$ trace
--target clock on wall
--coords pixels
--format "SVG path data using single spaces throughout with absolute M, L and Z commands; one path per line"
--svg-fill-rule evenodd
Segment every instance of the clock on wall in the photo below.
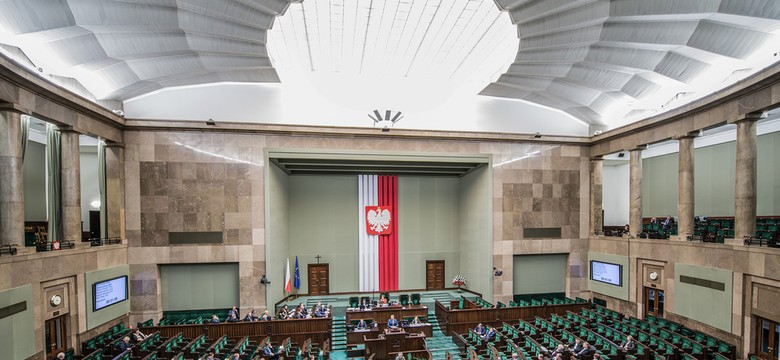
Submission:
M 60 305 L 62 302 L 62 297 L 59 295 L 55 295 L 50 298 L 50 304 L 55 307 Z
M 649 275 L 650 280 L 654 281 L 658 279 L 659 276 L 658 273 L 653 271 L 654 272 L 650 272 Z

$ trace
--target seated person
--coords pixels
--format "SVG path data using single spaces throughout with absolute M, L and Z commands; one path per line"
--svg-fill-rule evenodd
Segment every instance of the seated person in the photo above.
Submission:
M 233 352 L 231 356 L 227 359 L 225 360 L 240 360 L 240 354 L 237 352 Z
M 479 335 L 482 336 L 486 333 L 486 330 L 482 323 L 480 323 L 475 327 L 474 332 Z
M 328 312 L 327 308 L 323 305 L 322 306 L 318 306 L 316 307 L 313 315 L 316 317 L 321 318 L 326 317 L 328 316 Z
M 405 360 L 403 353 L 404 352 L 400 352 L 396 355 L 395 360 Z
M 213 314 L 211 318 L 210 323 L 220 323 L 220 321 L 216 314 Z
M 236 306 L 233 306 L 232 309 L 229 310 L 227 316 L 229 319 L 230 315 L 234 315 L 237 319 L 239 315 L 239 313 Z
M 671 228 L 674 223 L 674 219 L 670 216 L 672 215 L 668 215 L 666 219 L 663 221 L 662 226 L 664 230 L 666 230 L 671 229 Z
M 57 354 L 56 359 L 59 360 L 64 360 L 65 358 L 65 353 L 63 352 L 61 352 Z
M 494 337 L 496 333 L 495 328 L 491 327 L 489 327 L 488 326 L 487 331 L 482 337 L 483 340 L 487 342 L 491 341 L 493 337 Z
M 206 360 L 219 360 L 215 355 L 215 353 L 211 351 L 205 359 Z
M 142 341 L 147 338 L 147 335 L 143 334 L 140 330 L 141 329 L 134 329 L 132 325 L 129 325 L 129 331 L 131 339 L 131 341 L 136 343 Z
M 233 313 L 231 313 L 226 321 L 227 322 L 233 323 L 235 322 L 239 322 L 239 320 L 237 316 Z
M 265 310 L 263 314 L 260 316 L 260 320 L 264 321 L 268 321 L 272 320 L 272 318 L 268 310 Z
M 550 359 L 553 360 L 561 360 L 563 359 L 563 355 L 562 353 L 558 353 L 552 358 Z
M 356 326 L 356 329 L 364 330 L 369 328 L 369 326 L 364 319 L 361 319 Z
M 391 315 L 390 319 L 388 320 L 387 327 L 393 329 L 397 328 L 399 326 L 399 322 L 398 321 L 395 317 L 395 315 Z
M 380 295 L 379 304 L 382 305 L 387 305 L 388 303 L 388 301 L 386 297 L 385 297 L 384 294 Z
M 129 336 L 125 336 L 122 340 L 123 341 L 119 342 L 118 347 L 122 352 L 126 350 L 131 348 L 133 346 L 130 341 L 130 337 Z
M 601 353 L 595 352 L 594 353 L 592 359 L 593 360 L 597 360 L 601 359 L 600 354 Z
M 556 349 L 551 353 L 550 353 L 549 357 L 550 359 L 554 359 L 557 354 L 562 354 L 565 352 L 565 348 L 564 345 L 560 344 L 559 344 Z
M 274 351 L 274 349 L 270 342 L 271 341 L 269 341 L 264 344 L 262 351 L 263 353 L 263 357 L 267 358 L 269 359 L 274 357 L 275 356 Z
M 656 217 L 652 217 L 650 221 L 650 224 L 660 224 Z
M 303 303 L 300 303 L 299 308 L 298 306 L 298 310 L 302 315 L 303 313 L 304 317 L 308 316 L 308 312 L 309 312 L 307 308 L 305 307 Z
M 289 309 L 287 305 L 284 305 L 282 309 L 280 311 L 278 315 L 279 318 L 281 319 L 285 319 L 289 317 L 290 317 L 291 314 Z
M 636 350 L 637 344 L 633 337 L 630 335 L 628 335 L 625 342 L 619 348 L 625 351 L 632 351 Z
M 359 307 L 362 310 L 367 310 L 371 309 L 371 305 L 367 298 L 364 298 Z
M 421 325 L 422 323 L 419 319 L 418 315 L 417 317 L 416 315 L 411 322 L 410 325 Z
M 587 359 L 591 356 L 592 352 L 592 350 L 590 346 L 587 342 L 582 343 L 582 348 L 579 352 L 573 353 L 574 357 L 579 360 Z
M 306 317 L 302 312 L 297 309 L 293 312 L 292 318 L 298 319 L 302 319 L 306 318 Z
M 259 318 L 255 315 L 255 311 L 254 309 L 247 313 L 247 314 L 243 320 L 244 321 L 257 321 L 258 319 Z
M 569 344 L 569 348 L 571 352 L 575 354 L 582 350 L 582 343 L 580 339 L 578 337 L 573 344 Z
M 545 360 L 545 358 L 543 354 L 541 353 L 540 352 L 537 356 L 537 360 Z
M 517 360 L 518 358 L 518 354 L 516 353 L 512 353 L 511 358 L 513 360 Z

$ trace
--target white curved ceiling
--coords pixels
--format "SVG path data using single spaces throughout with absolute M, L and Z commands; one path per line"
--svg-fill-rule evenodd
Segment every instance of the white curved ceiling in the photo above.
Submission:
M 0 32 L 14 35 L 13 41 L 29 55 L 34 64 L 55 75 L 59 72 L 72 74 L 99 99 L 123 100 L 166 87 L 227 81 L 246 82 L 278 82 L 279 78 L 272 66 L 266 48 L 266 32 L 272 25 L 276 16 L 284 13 L 291 0 L 9 0 L 0 2 Z M 58 61 L 46 59 L 56 55 Z
M 13 46 L 22 49 L 25 59 L 53 79 L 74 78 L 99 100 L 126 100 L 181 86 L 229 82 L 262 83 L 281 81 L 277 70 L 294 68 L 303 71 L 336 74 L 332 81 L 338 83 L 338 74 L 374 74 L 382 77 L 413 78 L 449 86 L 455 78 L 470 83 L 472 94 L 523 100 L 562 111 L 595 128 L 613 128 L 680 105 L 729 85 L 779 60 L 780 42 L 780 0 L 443 0 L 307 0 L 290 8 L 291 0 L 0 0 L 0 50 L 20 58 Z M 506 123 L 508 132 L 522 120 L 525 132 L 541 119 L 516 116 L 517 107 L 512 108 L 515 124 Z M 282 44 L 268 51 L 267 38 Z M 519 42 L 514 63 L 510 58 Z M 515 35 L 510 22 L 517 26 Z
M 497 5 L 507 11 L 518 30 L 520 45 L 515 61 L 501 77 L 482 91 L 483 95 L 522 99 L 562 110 L 590 124 L 614 126 L 659 112 L 692 98 L 710 93 L 776 61 L 776 54 L 780 49 L 780 0 L 680 0 L 676 1 L 642 0 L 496 0 Z

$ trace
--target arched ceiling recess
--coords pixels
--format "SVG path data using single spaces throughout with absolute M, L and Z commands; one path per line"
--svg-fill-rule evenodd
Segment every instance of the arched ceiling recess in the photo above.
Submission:
M 99 99 L 124 100 L 162 88 L 198 84 L 230 81 L 239 82 L 279 82 L 278 76 L 271 64 L 266 47 L 266 34 L 277 16 L 283 14 L 291 0 L 10 0 L 0 2 L 0 39 L 9 38 L 29 56 L 31 62 L 53 76 L 75 77 Z
M 482 95 L 522 99 L 564 111 L 592 125 L 611 128 L 654 115 L 725 87 L 777 61 L 780 48 L 780 1 L 766 0 L 679 0 L 675 1 L 617 0 L 495 0 L 498 6 L 509 13 L 517 28 L 520 44 L 515 61 L 501 77 L 481 91 Z

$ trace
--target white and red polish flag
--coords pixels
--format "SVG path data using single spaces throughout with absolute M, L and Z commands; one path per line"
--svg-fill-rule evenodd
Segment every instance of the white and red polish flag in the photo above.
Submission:
M 359 205 L 359 273 L 360 291 L 392 291 L 398 289 L 398 224 L 397 220 L 398 198 L 398 176 L 372 175 L 358 175 Z
M 290 275 L 290 271 L 289 258 L 288 259 L 287 257 L 286 262 L 285 282 L 284 289 L 285 293 L 291 293 L 292 291 L 292 283 Z

